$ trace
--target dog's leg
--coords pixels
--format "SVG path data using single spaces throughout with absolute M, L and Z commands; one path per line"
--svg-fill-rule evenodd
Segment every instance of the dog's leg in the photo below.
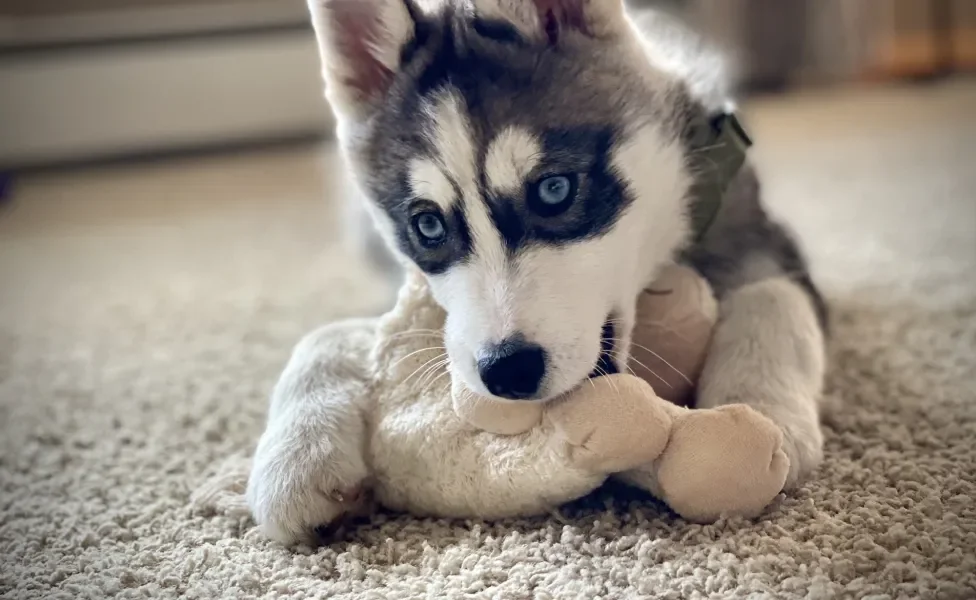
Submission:
M 318 526 L 328 524 L 353 508 L 367 474 L 365 413 L 368 409 L 368 353 L 375 339 L 375 320 L 352 320 L 325 327 L 309 335 L 299 343 L 273 392 L 267 427 L 256 449 L 246 494 L 247 501 L 255 519 L 267 536 L 286 544 L 301 541 L 313 541 L 312 532 Z
M 793 280 L 786 277 L 773 277 L 744 285 L 725 294 L 720 303 L 720 319 L 699 385 L 697 407 L 707 408 L 736 403 L 746 404 L 765 415 L 782 428 L 784 435 L 784 448 L 791 462 L 786 488 L 794 486 L 811 473 L 821 461 L 823 439 L 820 427 L 818 405 L 825 369 L 824 334 L 809 295 Z

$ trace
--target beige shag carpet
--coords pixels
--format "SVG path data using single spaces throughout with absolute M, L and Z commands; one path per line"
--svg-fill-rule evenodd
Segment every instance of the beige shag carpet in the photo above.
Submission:
M 931 88 L 830 92 L 756 102 L 748 109 L 771 202 L 799 230 L 835 312 L 835 333 L 825 410 L 828 457 L 815 482 L 779 500 L 759 522 L 684 523 L 650 500 L 609 490 L 572 505 L 558 517 L 488 523 L 423 520 L 385 514 L 327 547 L 290 551 L 261 539 L 240 503 L 240 478 L 222 479 L 211 493 L 193 495 L 208 479 L 245 459 L 262 429 L 268 391 L 299 335 L 326 320 L 381 310 L 387 300 L 383 288 L 337 246 L 332 208 L 320 198 L 338 193 L 321 148 L 278 150 L 262 154 L 36 175 L 19 180 L 11 202 L 0 211 L 0 491 L 0 593 L 5 598 L 486 598 L 511 599 L 722 598 L 976 598 L 976 84 L 956 82 Z

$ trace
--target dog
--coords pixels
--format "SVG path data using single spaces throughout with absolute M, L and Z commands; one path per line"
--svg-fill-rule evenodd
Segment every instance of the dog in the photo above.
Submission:
M 791 466 L 786 487 L 800 484 L 821 463 L 823 442 L 817 407 L 824 379 L 827 310 L 795 238 L 763 209 L 757 174 L 748 161 L 725 181 L 704 228 L 694 219 L 703 180 L 710 176 L 710 130 L 736 111 L 722 55 L 662 14 L 632 12 L 619 0 L 308 0 L 321 58 L 327 98 L 336 117 L 338 140 L 362 207 L 393 256 L 424 271 L 436 300 L 446 311 L 445 344 L 453 374 L 478 393 L 525 401 L 547 401 L 571 390 L 596 373 L 621 371 L 627 363 L 637 298 L 664 265 L 677 261 L 692 266 L 714 286 L 721 314 L 698 390 L 699 408 L 745 402 L 781 426 Z M 316 341 L 314 333 L 297 348 L 273 396 L 268 427 L 258 447 L 246 497 L 256 520 L 271 538 L 291 543 L 342 514 L 344 497 L 357 490 L 365 475 L 363 418 L 341 403 L 315 396 Z

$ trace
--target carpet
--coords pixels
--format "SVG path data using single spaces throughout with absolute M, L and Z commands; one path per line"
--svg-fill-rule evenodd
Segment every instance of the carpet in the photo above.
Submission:
M 775 502 L 763 519 L 701 526 L 685 523 L 651 500 L 616 489 L 602 490 L 548 518 L 461 523 L 382 514 L 325 547 L 288 550 L 261 538 L 242 507 L 238 472 L 262 430 L 268 393 L 292 346 L 303 333 L 327 320 L 382 311 L 388 291 L 340 245 L 333 205 L 321 199 L 339 194 L 334 151 L 329 145 L 28 175 L 14 182 L 9 202 L 0 206 L 0 592 L 3 598 L 486 598 L 516 599 L 707 598 L 976 598 L 976 115 L 976 83 L 960 81 L 933 86 L 820 92 L 753 101 L 745 113 L 758 142 L 755 153 L 774 212 L 787 218 L 807 245 L 814 270 L 836 314 L 825 403 L 826 461 L 814 481 Z

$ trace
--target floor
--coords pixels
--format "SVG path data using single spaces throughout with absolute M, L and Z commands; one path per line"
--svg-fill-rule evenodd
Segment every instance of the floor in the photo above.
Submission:
M 262 428 L 268 393 L 294 341 L 322 321 L 383 310 L 387 291 L 343 246 L 332 198 L 339 193 L 334 152 L 329 145 L 31 175 L 16 181 L 0 213 L 0 526 L 0 593 L 5 598 L 421 598 L 638 598 L 774 597 L 783 598 L 976 598 L 976 113 L 976 81 L 960 81 L 926 87 L 833 91 L 756 101 L 746 110 L 770 204 L 802 237 L 836 317 L 824 414 L 828 459 L 815 480 L 777 502 L 758 522 L 726 521 L 710 526 L 689 525 L 650 500 L 604 492 L 565 508 L 561 517 L 488 523 L 436 521 L 384 514 L 328 547 L 290 551 L 262 539 L 240 506 L 239 481 L 227 481 L 221 494 L 199 498 L 192 493 L 225 463 L 246 458 Z

